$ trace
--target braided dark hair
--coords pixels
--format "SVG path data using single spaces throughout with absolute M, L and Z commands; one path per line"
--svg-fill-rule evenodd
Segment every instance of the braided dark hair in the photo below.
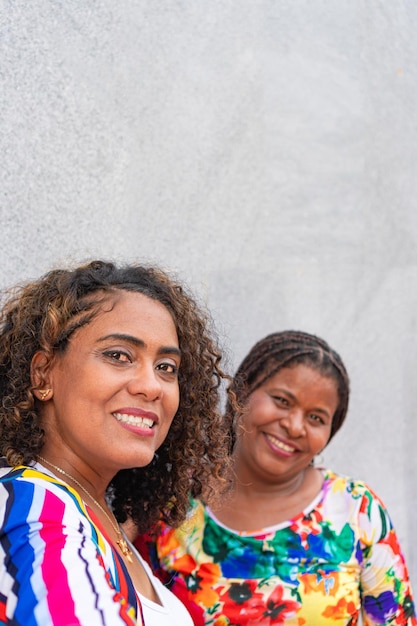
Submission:
M 270 334 L 255 344 L 239 366 L 232 383 L 231 388 L 241 406 L 245 404 L 250 394 L 262 385 L 284 367 L 292 367 L 297 364 L 304 364 L 310 366 L 324 376 L 334 379 L 337 384 L 339 403 L 333 417 L 329 441 L 341 427 L 346 417 L 349 399 L 349 378 L 341 357 L 323 340 L 316 336 L 304 332 L 291 330 Z M 226 415 L 232 422 L 237 413 L 229 401 L 226 410 Z M 232 433 L 232 448 L 235 441 L 235 433 Z

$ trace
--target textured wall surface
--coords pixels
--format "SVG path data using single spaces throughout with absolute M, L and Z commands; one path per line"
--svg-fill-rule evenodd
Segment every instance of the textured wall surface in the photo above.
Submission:
M 332 468 L 366 480 L 384 498 L 394 520 L 417 588 L 417 417 L 417 301 L 417 103 L 417 5 L 414 0 L 392 2 L 353 0 L 123 0 L 0 0 L 0 212 L 0 286 L 28 279 L 56 265 L 95 256 L 157 263 L 178 272 L 210 307 L 233 370 L 255 340 L 272 331 L 292 328 L 307 330 L 325 337 L 344 357 L 353 382 L 349 420 L 323 457 Z

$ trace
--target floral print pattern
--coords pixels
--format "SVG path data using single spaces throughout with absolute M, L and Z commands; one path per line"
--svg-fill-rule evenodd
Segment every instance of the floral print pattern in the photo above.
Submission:
M 223 626 L 338 625 L 354 626 L 362 615 L 364 626 L 381 624 L 404 625 L 417 625 L 411 590 L 406 565 L 389 516 L 381 500 L 364 483 L 340 476 L 327 469 L 321 493 L 309 509 L 284 524 L 250 533 L 236 532 L 220 524 L 208 508 L 198 501 L 193 501 L 189 519 L 178 529 L 163 527 L 156 544 L 142 540 L 138 543 L 142 551 L 146 547 L 152 565 L 164 571 L 166 579 L 189 608 L 197 625 Z

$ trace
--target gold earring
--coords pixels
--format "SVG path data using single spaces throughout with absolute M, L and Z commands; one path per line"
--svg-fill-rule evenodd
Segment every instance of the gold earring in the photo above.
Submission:
M 52 390 L 48 388 L 49 389 L 43 390 L 39 390 L 39 394 L 42 401 L 47 397 Z

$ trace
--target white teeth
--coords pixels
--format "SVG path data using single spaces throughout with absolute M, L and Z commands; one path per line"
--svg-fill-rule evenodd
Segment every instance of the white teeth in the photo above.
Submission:
M 117 413 L 113 413 L 114 417 L 119 421 L 133 426 L 150 428 L 154 425 L 154 421 L 152 419 L 144 417 L 140 417 L 127 414 Z
M 291 453 L 295 451 L 295 448 L 289 446 L 271 435 L 267 435 L 267 436 L 274 445 L 284 451 Z

